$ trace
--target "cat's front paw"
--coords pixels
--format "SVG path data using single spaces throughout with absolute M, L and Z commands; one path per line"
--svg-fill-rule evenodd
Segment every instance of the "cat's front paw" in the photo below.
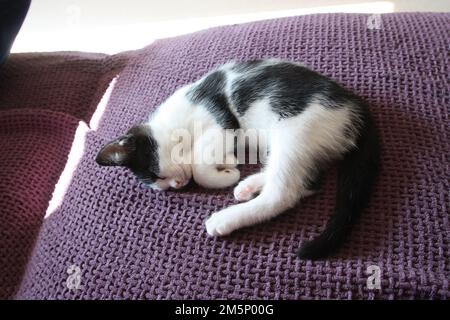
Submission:
M 235 187 L 233 192 L 235 199 L 242 202 L 250 200 L 257 196 L 263 188 L 264 180 L 264 173 L 258 173 L 248 177 L 242 181 Z
M 214 213 L 205 223 L 207 233 L 211 236 L 224 236 L 228 234 L 237 229 L 234 219 L 233 214 L 229 212 L 228 213 L 227 209 Z
M 233 193 L 236 200 L 243 202 L 243 201 L 247 201 L 253 199 L 260 190 L 260 188 L 256 186 L 249 184 L 244 180 L 245 181 L 241 181 L 234 189 Z

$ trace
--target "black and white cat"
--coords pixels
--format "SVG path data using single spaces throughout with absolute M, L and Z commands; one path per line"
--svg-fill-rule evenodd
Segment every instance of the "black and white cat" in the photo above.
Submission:
M 342 243 L 354 221 L 367 204 L 378 171 L 379 157 L 379 142 L 373 123 L 363 100 L 331 80 L 299 64 L 275 59 L 266 59 L 247 62 L 230 62 L 209 73 L 194 83 L 182 87 L 159 106 L 146 122 L 132 128 L 124 135 L 109 143 L 101 149 L 96 159 L 99 165 L 127 167 L 144 183 L 155 189 L 182 188 L 193 178 L 196 183 L 207 188 L 223 188 L 238 184 L 234 189 L 234 197 L 242 203 L 224 209 L 213 214 L 205 223 L 208 234 L 212 236 L 224 236 L 237 229 L 268 220 L 293 207 L 302 198 L 314 193 L 323 172 L 331 161 L 339 160 L 338 171 L 337 197 L 335 210 L 323 233 L 313 240 L 305 243 L 298 252 L 298 256 L 305 259 L 313 259 L 327 256 Z M 203 160 L 212 160 L 213 154 L 203 151 L 214 142 L 218 132 L 228 135 L 248 129 L 270 131 L 256 142 L 260 148 L 264 143 L 268 150 L 263 169 L 238 183 L 240 178 L 234 144 L 225 144 L 221 161 L 173 161 L 173 149 L 180 145 L 181 139 L 173 138 L 175 131 L 180 129 L 196 137 L 188 143 L 183 143 L 183 154 L 191 156 L 203 152 Z M 202 134 L 195 136 L 193 131 L 196 124 L 200 124 Z

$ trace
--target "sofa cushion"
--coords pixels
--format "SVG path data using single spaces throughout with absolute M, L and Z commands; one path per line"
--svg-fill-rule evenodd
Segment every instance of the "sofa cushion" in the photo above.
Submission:
M 447 38 L 448 14 L 387 14 L 381 16 L 382 25 L 368 27 L 368 16 L 353 14 L 324 14 L 303 16 L 222 27 L 158 41 L 139 52 L 120 75 L 98 129 L 87 133 L 84 153 L 60 207 L 44 221 L 17 298 L 80 299 L 213 299 L 420 298 L 448 298 L 449 250 L 448 192 L 449 188 L 448 97 L 446 82 L 449 73 L 447 57 Z M 243 59 L 274 57 L 303 62 L 366 98 L 380 131 L 383 148 L 382 172 L 371 203 L 343 248 L 332 257 L 322 261 L 301 261 L 294 255 L 302 242 L 317 235 L 330 217 L 335 195 L 335 172 L 331 169 L 321 193 L 303 201 L 294 209 L 269 222 L 241 230 L 222 238 L 207 237 L 203 222 L 214 212 L 234 203 L 230 190 L 210 191 L 193 186 L 183 191 L 158 192 L 142 188 L 133 175 L 124 169 L 99 167 L 94 160 L 101 146 L 133 125 L 144 120 L 151 111 L 177 88 L 198 78 L 210 69 L 231 59 Z M 368 288 L 366 270 L 374 264 L 381 269 L 381 290 Z M 72 265 L 79 272 L 80 286 L 66 285 Z
M 0 67 L 0 241 L 0 298 L 11 298 L 17 290 L 32 248 L 40 227 L 57 181 L 66 162 L 68 153 L 71 148 L 75 132 L 81 120 L 89 121 L 101 97 L 110 81 L 124 65 L 131 53 L 112 56 L 84 53 L 32 53 L 11 55 L 6 64 Z
M 16 291 L 23 273 L 40 226 L 55 184 L 66 162 L 67 158 L 78 123 L 77 119 L 66 114 L 44 110 L 17 109 L 0 112 L 0 225 L 0 298 L 8 298 Z
M 88 122 L 98 102 L 110 81 L 123 67 L 129 56 L 127 54 L 108 56 L 104 54 L 71 52 L 55 52 L 53 53 L 29 53 L 13 54 L 0 69 L 0 110 L 21 108 L 26 109 L 46 109 L 70 114 L 77 118 Z

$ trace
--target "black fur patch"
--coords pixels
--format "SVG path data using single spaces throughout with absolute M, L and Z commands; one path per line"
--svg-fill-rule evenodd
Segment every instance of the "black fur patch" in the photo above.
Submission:
M 343 159 L 339 162 L 338 169 L 337 191 L 336 202 L 334 212 L 322 233 L 317 237 L 310 241 L 303 243 L 301 248 L 298 252 L 298 256 L 303 259 L 317 259 L 322 258 L 330 254 L 340 246 L 349 234 L 352 226 L 359 217 L 367 205 L 369 201 L 380 167 L 380 147 L 378 135 L 371 116 L 364 108 L 361 113 L 363 126 L 360 130 L 360 134 L 357 139 L 355 148 L 346 153 Z
M 152 183 L 158 178 L 159 170 L 158 145 L 152 134 L 151 129 L 147 126 L 143 125 L 139 125 L 133 127 L 124 135 L 106 144 L 99 152 L 95 160 L 99 165 L 106 166 L 123 166 L 129 168 L 139 179 L 148 184 Z
M 159 170 L 158 145 L 152 134 L 150 129 L 146 126 L 135 126 L 129 130 L 127 134 L 132 136 L 134 139 L 135 147 L 134 151 L 126 165 L 140 180 L 148 184 L 152 183 L 158 179 Z
M 339 107 L 342 103 L 354 100 L 354 95 L 343 88 L 331 80 L 305 67 L 295 64 L 287 62 L 281 62 L 261 67 L 260 63 L 250 62 L 244 62 L 238 64 L 242 70 L 248 71 L 252 68 L 258 68 L 257 72 L 250 73 L 247 77 L 245 73 L 232 84 L 232 95 L 231 99 L 239 114 L 243 116 L 253 102 L 265 98 L 269 99 L 272 110 L 282 118 L 287 118 L 295 116 L 303 112 L 313 99 L 320 99 L 323 104 L 327 107 L 334 108 Z
M 228 99 L 225 93 L 226 77 L 224 71 L 215 71 L 209 75 L 200 83 L 192 88 L 187 94 L 188 98 L 192 100 L 193 103 L 199 104 L 203 104 L 207 109 L 215 118 L 218 124 L 222 126 L 225 129 L 238 129 L 240 126 L 238 121 L 231 111 Z

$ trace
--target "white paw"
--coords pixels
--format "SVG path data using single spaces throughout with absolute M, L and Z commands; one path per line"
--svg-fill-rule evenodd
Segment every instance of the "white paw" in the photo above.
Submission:
M 233 193 L 236 200 L 241 201 L 247 201 L 255 197 L 257 192 L 261 191 L 261 187 L 262 186 L 253 184 L 246 180 L 242 180 L 234 189 Z
M 235 168 L 225 168 L 222 170 L 219 171 L 222 173 L 220 179 L 222 179 L 222 184 L 227 187 L 235 184 L 239 181 L 240 177 L 240 173 L 239 169 Z
M 206 228 L 207 232 L 210 236 L 223 236 L 228 234 L 235 230 L 238 227 L 236 227 L 233 215 L 231 212 L 227 212 L 227 209 L 214 213 L 205 223 Z

